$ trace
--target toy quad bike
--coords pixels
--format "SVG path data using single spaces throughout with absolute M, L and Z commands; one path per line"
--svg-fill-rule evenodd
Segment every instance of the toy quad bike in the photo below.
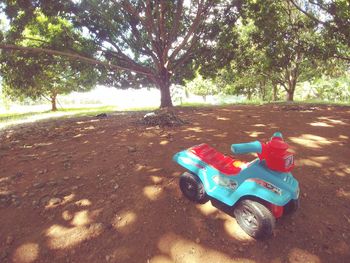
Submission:
M 271 235 L 276 219 L 298 208 L 299 189 L 298 182 L 290 172 L 294 166 L 293 154 L 288 151 L 288 145 L 284 141 L 280 132 L 276 132 L 268 143 L 262 143 L 258 141 L 238 144 L 232 144 L 231 149 L 234 154 L 258 153 L 258 158 L 248 163 L 241 162 L 229 156 L 224 155 L 206 144 L 197 145 L 174 155 L 173 160 L 190 171 L 182 174 L 180 178 L 180 189 L 188 199 L 200 203 L 205 203 L 211 197 L 232 208 L 234 216 L 241 227 L 247 234 L 255 238 L 261 238 Z

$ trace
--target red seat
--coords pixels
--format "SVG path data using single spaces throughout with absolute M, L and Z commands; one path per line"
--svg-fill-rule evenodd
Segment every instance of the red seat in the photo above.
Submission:
M 220 171 L 222 173 L 228 176 L 238 174 L 241 170 L 241 168 L 234 166 L 235 159 L 234 161 L 234 159 L 219 152 L 215 149 L 206 144 L 200 144 L 189 149 L 191 152 L 197 156 L 204 162 Z

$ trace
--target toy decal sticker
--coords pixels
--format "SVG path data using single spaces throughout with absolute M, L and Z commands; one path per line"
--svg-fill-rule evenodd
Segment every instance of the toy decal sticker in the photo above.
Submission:
M 285 160 L 285 167 L 287 168 L 291 167 L 294 163 L 294 160 L 293 155 L 291 155 L 287 156 L 284 160 Z
M 236 181 L 225 177 L 223 177 L 219 175 L 216 175 L 212 177 L 213 180 L 217 185 L 222 186 L 226 188 L 228 188 L 232 190 L 236 189 L 238 184 Z
M 274 185 L 272 184 L 257 178 L 252 178 L 245 180 L 248 181 L 252 181 L 262 186 L 275 193 L 279 195 L 282 195 L 282 190 Z

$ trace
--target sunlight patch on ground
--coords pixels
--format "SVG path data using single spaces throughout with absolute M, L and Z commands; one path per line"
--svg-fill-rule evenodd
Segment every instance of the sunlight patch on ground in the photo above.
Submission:
M 216 119 L 218 120 L 229 121 L 230 119 L 231 118 L 221 117 L 217 117 Z
M 253 132 L 246 132 L 244 133 L 248 134 L 249 137 L 257 138 L 258 137 L 261 135 L 265 134 L 265 132 L 259 132 L 255 131 Z
M 163 178 L 159 176 L 150 176 L 151 179 L 153 183 L 158 184 L 162 182 L 163 180 Z
M 205 202 L 207 203 L 203 204 L 196 205 L 196 207 L 203 215 L 208 216 L 216 212 L 218 212 L 218 209 L 211 204 L 210 202 Z
M 90 200 L 88 199 L 82 199 L 77 201 L 74 203 L 78 206 L 90 206 L 92 204 Z
M 161 259 L 165 259 L 164 263 L 165 262 L 174 262 L 183 263 L 187 262 L 196 263 L 206 263 L 219 262 L 216 260 L 220 259 L 220 263 L 248 262 L 255 262 L 255 261 L 243 258 L 233 258 L 223 253 L 210 248 L 200 244 L 191 240 L 186 239 L 180 236 L 173 233 L 168 233 L 161 237 L 158 243 L 158 247 L 163 255 L 157 255 L 150 260 L 151 263 L 157 262 Z M 168 260 L 171 259 L 171 261 Z
M 313 122 L 308 124 L 312 125 L 310 126 L 319 127 L 335 127 L 332 125 L 330 125 L 324 122 Z
M 24 263 L 29 263 L 33 262 L 38 259 L 39 253 L 39 245 L 35 243 L 26 243 L 17 248 L 14 254 L 13 261 L 13 262 Z
M 71 194 L 64 196 L 62 201 L 55 203 L 57 202 L 51 203 L 49 202 L 45 207 L 45 209 L 50 209 L 55 208 L 59 206 L 62 206 L 68 203 L 69 202 L 73 201 L 75 197 L 75 194 L 71 193 L 73 194 Z
M 160 199 L 159 198 L 163 192 L 161 187 L 160 186 L 156 186 L 152 185 L 153 186 L 147 186 L 143 188 L 143 193 L 149 200 L 154 201 L 158 199 Z
M 227 134 L 229 133 L 225 132 L 220 134 L 215 134 L 214 137 L 221 138 L 225 138 L 229 135 Z
M 303 250 L 299 248 L 293 248 L 289 253 L 288 258 L 290 263 L 298 263 L 302 262 L 317 263 L 321 263 L 321 261 L 319 257 L 305 250 Z
M 341 197 L 350 198 L 350 191 L 347 191 L 342 188 L 340 188 L 336 190 L 336 195 L 337 197 Z
M 90 218 L 89 213 L 87 210 L 83 210 L 83 211 L 76 212 L 71 223 L 72 225 L 79 226 L 83 226 L 92 223 L 92 219 Z
M 160 145 L 165 145 L 169 144 L 169 141 L 168 140 L 164 140 L 160 142 Z
M 316 157 L 312 157 L 301 159 L 296 160 L 296 165 L 299 166 L 308 166 L 321 168 L 323 166 L 322 164 L 326 162 L 330 158 L 327 156 L 314 156 Z
M 234 219 L 230 217 L 225 219 L 224 228 L 227 234 L 237 240 L 241 241 L 245 241 L 254 242 L 255 240 L 243 231 L 241 227 L 238 224 L 235 219 Z
M 57 224 L 53 225 L 46 231 L 46 235 L 48 238 L 48 244 L 49 248 L 54 249 L 64 249 L 71 248 L 78 244 L 82 242 L 98 236 L 103 232 L 103 225 L 99 223 L 95 223 L 85 226 L 77 226 L 69 228 Z
M 202 133 L 203 131 L 201 127 L 191 127 L 184 130 L 186 131 L 193 132 Z
M 346 125 L 346 123 L 341 120 L 334 119 L 327 117 L 318 117 L 319 120 L 323 120 L 325 121 L 333 124 Z
M 344 164 L 338 164 L 336 168 L 332 170 L 332 173 L 336 174 L 336 175 L 341 177 L 350 176 L 350 165 Z
M 314 148 L 318 149 L 336 142 L 336 141 L 329 140 L 323 137 L 310 134 L 304 134 L 298 137 L 289 137 L 288 139 L 295 143 L 300 145 L 301 146 L 309 148 Z
M 127 211 L 120 214 L 115 215 L 112 221 L 112 225 L 116 230 L 121 232 L 122 233 L 127 234 L 131 232 L 133 230 L 135 222 L 137 221 L 137 214 L 132 211 Z

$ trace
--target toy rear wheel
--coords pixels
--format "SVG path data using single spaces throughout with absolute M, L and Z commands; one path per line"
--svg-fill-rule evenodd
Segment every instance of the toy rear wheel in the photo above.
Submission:
M 300 206 L 300 200 L 298 199 L 294 199 L 296 200 L 291 200 L 286 206 L 285 204 L 284 210 L 284 214 L 287 215 L 295 213 L 299 208 Z
M 181 175 L 179 183 L 182 193 L 190 200 L 202 204 L 208 201 L 208 197 L 206 193 L 203 185 L 199 177 L 191 173 L 186 172 Z
M 237 206 L 234 211 L 235 219 L 236 217 L 237 222 L 244 231 L 249 235 L 254 238 L 262 238 L 267 237 L 271 235 L 275 225 L 275 218 L 269 209 L 262 204 L 256 201 L 250 200 L 242 200 Z

